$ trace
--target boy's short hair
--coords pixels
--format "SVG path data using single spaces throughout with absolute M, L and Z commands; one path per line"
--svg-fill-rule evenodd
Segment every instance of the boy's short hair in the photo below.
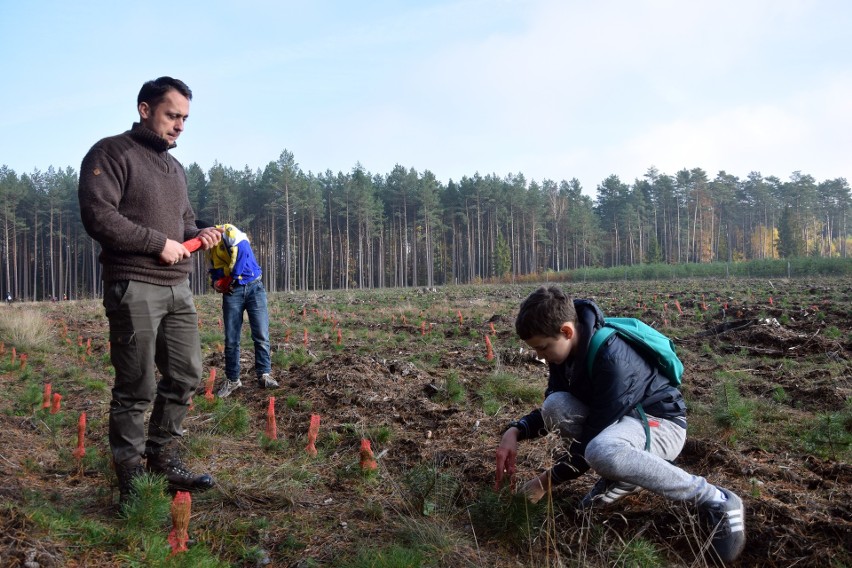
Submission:
M 557 286 L 546 287 L 542 286 L 529 295 L 522 303 L 515 324 L 516 332 L 522 341 L 538 335 L 552 337 L 559 335 L 562 325 L 567 322 L 576 323 L 577 317 L 573 299 L 569 297 Z

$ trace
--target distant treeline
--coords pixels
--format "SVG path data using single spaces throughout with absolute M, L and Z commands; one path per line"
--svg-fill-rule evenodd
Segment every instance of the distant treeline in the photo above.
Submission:
M 595 198 L 585 195 L 578 179 L 530 181 L 522 174 L 464 176 L 458 181 L 439 182 L 433 173 L 397 165 L 387 174 L 369 173 L 359 163 L 348 173 L 328 171 L 318 174 L 301 170 L 289 150 L 260 170 L 236 169 L 216 163 L 205 173 L 196 162 L 186 167 L 190 196 L 198 219 L 236 224 L 249 234 L 271 290 L 429 286 L 527 278 L 557 272 L 630 267 L 635 275 L 659 266 L 732 266 L 742 261 L 788 258 L 848 258 L 850 189 L 846 178 L 819 181 L 797 171 L 786 181 L 752 172 L 744 180 L 721 171 L 711 179 L 700 167 L 667 175 L 652 168 L 629 184 L 611 174 L 595 188 Z M 70 167 L 18 175 L 5 165 L 0 168 L 0 197 L 2 205 L 2 294 L 24 299 L 96 297 L 101 293 L 98 247 L 82 229 L 77 198 L 78 173 Z M 194 290 L 205 291 L 202 256 L 197 255 Z

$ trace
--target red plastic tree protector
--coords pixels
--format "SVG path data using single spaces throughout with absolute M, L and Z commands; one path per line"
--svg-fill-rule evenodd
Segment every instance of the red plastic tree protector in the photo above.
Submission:
M 85 442 L 86 420 L 86 412 L 81 412 L 78 422 L 78 429 L 77 446 L 73 452 L 74 457 L 78 460 L 81 460 L 85 455 Z
M 186 545 L 188 541 L 188 527 L 191 514 L 191 493 L 178 490 L 171 504 L 172 529 L 168 537 L 168 541 L 172 549 L 171 556 L 188 550 Z
M 320 415 L 316 414 L 311 414 L 310 423 L 308 433 L 308 443 L 305 450 L 310 456 L 317 456 L 317 451 L 315 445 L 318 434 L 320 423 Z
M 60 411 L 62 395 L 57 393 L 53 393 L 52 403 L 50 413 L 55 414 Z
M 211 367 L 209 376 L 206 384 L 205 399 L 211 402 L 214 398 L 213 392 L 213 388 L 215 381 L 216 369 Z
M 271 440 L 278 440 L 277 431 L 277 425 L 275 417 L 275 397 L 269 397 L 269 401 L 267 413 L 266 436 Z
M 377 467 L 377 463 L 374 458 L 369 439 L 363 438 L 362 437 L 360 449 L 360 466 L 362 470 L 375 470 Z
M 44 386 L 42 409 L 46 409 L 50 408 L 51 404 L 52 397 L 51 393 L 52 387 L 51 383 L 46 383 Z

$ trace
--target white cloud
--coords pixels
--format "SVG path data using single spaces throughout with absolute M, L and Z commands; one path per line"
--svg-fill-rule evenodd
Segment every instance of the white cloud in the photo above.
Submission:
M 744 178 L 751 170 L 785 179 L 795 170 L 812 175 L 819 180 L 846 176 L 844 161 L 850 150 L 850 133 L 852 129 L 852 104 L 848 96 L 852 83 L 847 77 L 766 103 L 725 108 L 694 118 L 679 118 L 669 122 L 660 123 L 607 151 L 609 161 L 620 164 L 620 172 L 634 172 L 634 178 L 639 176 L 652 164 L 664 173 L 673 174 L 684 168 L 702 167 L 711 177 L 721 169 Z

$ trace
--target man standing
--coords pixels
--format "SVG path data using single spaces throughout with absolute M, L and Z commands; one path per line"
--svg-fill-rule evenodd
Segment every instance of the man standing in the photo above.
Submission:
M 148 471 L 164 475 L 173 489 L 206 490 L 214 485 L 211 475 L 191 473 L 183 464 L 176 447 L 192 394 L 201 380 L 202 370 L 197 315 L 188 279 L 191 270 L 190 253 L 182 242 L 197 236 L 205 250 L 217 245 L 221 235 L 213 228 L 198 229 L 188 196 L 185 172 L 179 162 L 167 152 L 173 148 L 187 121 L 192 93 L 184 82 L 168 77 L 162 77 L 142 85 L 137 101 L 140 120 L 128 131 L 97 142 L 82 160 L 78 195 L 83 223 L 90 236 L 101 244 L 100 262 L 103 268 L 104 305 L 110 328 L 111 360 L 116 372 L 110 407 L 109 436 L 122 504 L 130 497 L 133 479 L 144 472 L 143 457 Z M 146 440 L 144 416 L 153 403 Z M 154 377 L 157 369 L 162 376 L 158 382 Z

